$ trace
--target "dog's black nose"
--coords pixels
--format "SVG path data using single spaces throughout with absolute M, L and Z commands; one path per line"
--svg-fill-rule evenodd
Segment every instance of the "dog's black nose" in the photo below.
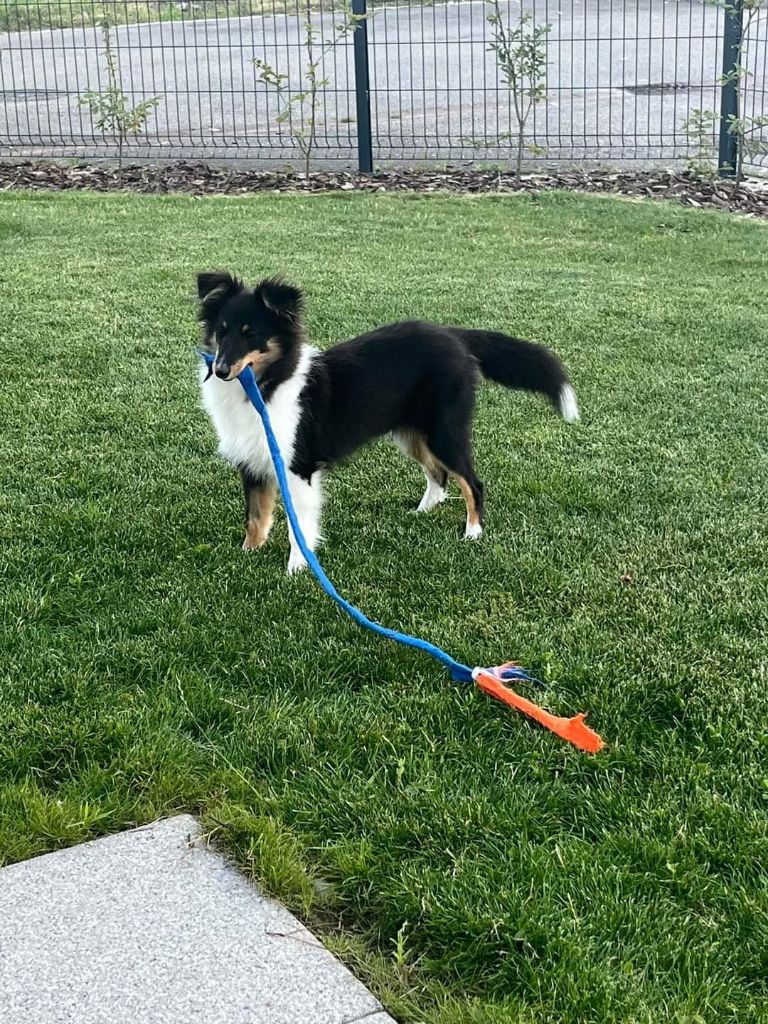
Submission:
M 214 367 L 216 376 L 220 378 L 225 379 L 229 376 L 230 368 L 225 363 L 217 362 Z

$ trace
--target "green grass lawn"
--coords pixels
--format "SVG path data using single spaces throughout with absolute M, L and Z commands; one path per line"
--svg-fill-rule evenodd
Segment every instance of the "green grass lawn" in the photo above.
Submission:
M 300 15 L 306 10 L 306 0 L 187 0 L 185 8 L 176 0 L 3 0 L 0 10 L 0 31 L 16 31 L 100 25 L 105 18 L 112 24 L 132 24 L 159 21 L 195 20 L 217 18 L 232 18 L 279 14 Z M 319 10 L 323 8 L 322 0 L 310 0 L 311 6 Z M 372 7 L 386 0 L 371 0 Z
M 238 17 L 272 13 L 289 9 L 288 0 L 191 0 L 184 10 L 176 0 L 4 0 L 0 15 L 0 30 L 14 31 L 96 25 L 106 18 L 113 24 L 126 24 L 159 21 Z
M 181 810 L 193 811 L 260 881 L 314 924 L 403 1021 L 453 1024 L 768 1021 L 768 738 L 766 733 L 768 516 L 768 233 L 761 223 L 663 205 L 559 195 L 493 198 L 278 196 L 239 199 L 0 195 L 0 274 L 2 278 L 0 485 L 0 857 L 11 862 Z M 477 545 L 463 542 L 459 496 L 426 517 L 410 514 L 423 490 L 420 471 L 385 443 L 364 453 L 330 480 L 323 564 L 345 594 L 384 623 L 425 636 L 472 665 L 517 658 L 547 682 L 535 697 L 560 714 L 584 710 L 610 745 L 599 757 L 585 756 L 500 705 L 452 683 L 431 660 L 359 632 L 308 578 L 286 578 L 287 534 L 282 518 L 263 553 L 242 554 L 240 480 L 214 457 L 213 433 L 197 402 L 194 274 L 220 265 L 249 277 L 284 271 L 307 288 L 310 335 L 323 346 L 380 323 L 411 316 L 514 331 L 554 347 L 569 366 L 583 406 L 583 423 L 569 428 L 540 400 L 485 386 L 476 423 L 477 464 L 487 488 L 487 534 Z

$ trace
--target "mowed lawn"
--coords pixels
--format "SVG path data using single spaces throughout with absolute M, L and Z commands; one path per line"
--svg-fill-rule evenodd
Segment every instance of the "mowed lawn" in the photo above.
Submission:
M 311 923 L 403 1021 L 451 1024 L 768 1021 L 768 625 L 768 228 L 762 223 L 664 205 L 562 195 L 487 198 L 304 196 L 214 199 L 5 194 L 0 197 L 0 473 L 0 858 L 17 860 L 183 810 L 202 814 L 209 830 L 258 880 Z M 479 544 L 465 543 L 459 494 L 427 517 L 411 513 L 423 491 L 420 471 L 383 442 L 331 478 L 322 561 L 341 591 L 381 622 L 425 636 L 472 665 L 518 659 L 547 683 L 534 697 L 562 715 L 584 710 L 609 745 L 598 757 L 583 755 L 504 707 L 457 685 L 431 660 L 364 634 L 340 614 L 310 577 L 286 578 L 287 534 L 282 516 L 262 553 L 243 555 L 239 479 L 214 456 L 215 437 L 198 404 L 194 273 L 221 265 L 252 278 L 283 271 L 307 288 L 310 336 L 322 347 L 384 322 L 411 316 L 508 330 L 552 346 L 569 366 L 583 407 L 583 422 L 569 428 L 539 398 L 484 387 L 476 421 L 477 464 L 487 489 L 487 533 Z
M 273 15 L 287 13 L 295 16 L 303 13 L 306 5 L 295 0 L 189 0 L 184 7 L 174 0 L 4 0 L 0 12 L 0 31 L 20 31 L 101 25 L 105 21 L 112 25 L 144 23 L 158 21 L 185 21 L 216 18 L 232 18 Z M 310 0 L 313 8 L 322 9 L 319 0 Z M 382 0 L 373 0 L 374 4 Z
M 0 10 L 0 30 L 16 31 L 100 25 L 105 20 L 111 24 L 138 23 L 161 20 L 188 20 L 199 18 L 248 16 L 267 12 L 267 4 L 262 0 L 192 0 L 183 12 L 180 4 L 166 0 L 3 0 L 3 6 Z M 276 4 L 280 2 L 280 9 L 284 9 L 281 0 L 275 0 Z

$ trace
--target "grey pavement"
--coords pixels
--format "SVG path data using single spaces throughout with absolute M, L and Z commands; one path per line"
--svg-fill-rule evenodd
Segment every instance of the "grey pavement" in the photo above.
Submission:
M 266 898 L 218 854 L 207 848 L 194 818 L 179 816 L 156 824 L 0 869 L 0 1020 L 9 1024 L 153 1024 L 196 1020 L 229 1024 L 395 1024 L 376 1000 L 286 909 Z
M 693 108 L 718 108 L 722 14 L 713 5 L 687 0 L 536 0 L 537 19 L 552 24 L 548 40 L 548 102 L 538 107 L 532 138 L 552 158 L 670 160 L 687 152 L 682 123 Z M 296 157 L 288 136 L 278 134 L 276 96 L 259 82 L 252 58 L 262 56 L 300 88 L 303 53 L 300 23 L 295 15 L 203 21 L 169 22 L 123 27 L 114 30 L 125 87 L 132 99 L 161 97 L 145 138 L 131 148 L 138 157 L 249 156 L 252 160 Z M 488 52 L 487 4 L 480 0 L 457 3 L 376 7 L 369 21 L 372 117 L 377 161 L 473 158 L 491 161 L 509 153 L 497 137 L 510 128 L 510 94 L 499 81 L 494 55 Z M 104 85 L 100 35 L 94 28 L 0 34 L 0 152 L 60 151 L 72 154 L 94 152 L 104 143 L 77 98 Z M 348 38 L 330 53 L 322 70 L 330 82 L 322 91 L 318 158 L 353 161 L 356 139 L 352 43 Z M 749 94 L 762 104 L 767 11 L 749 61 L 754 73 Z M 333 32 L 332 14 L 317 17 L 318 30 L 326 36 Z M 520 8 L 510 1 L 512 16 Z

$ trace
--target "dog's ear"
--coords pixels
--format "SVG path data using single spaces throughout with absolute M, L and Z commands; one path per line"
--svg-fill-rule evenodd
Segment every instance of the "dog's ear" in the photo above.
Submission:
M 225 297 L 239 290 L 243 286 L 230 273 L 222 271 L 198 273 L 197 280 L 198 296 L 200 300 L 205 300 L 215 291 Z
M 208 272 L 198 274 L 197 282 L 200 301 L 199 314 L 200 321 L 208 325 L 209 329 L 212 327 L 223 304 L 230 298 L 242 290 L 243 286 L 241 281 L 226 272 Z
M 267 309 L 279 316 L 293 321 L 298 319 L 301 313 L 303 301 L 303 296 L 301 290 L 295 286 L 278 278 L 264 279 L 256 288 L 256 292 L 260 297 Z

